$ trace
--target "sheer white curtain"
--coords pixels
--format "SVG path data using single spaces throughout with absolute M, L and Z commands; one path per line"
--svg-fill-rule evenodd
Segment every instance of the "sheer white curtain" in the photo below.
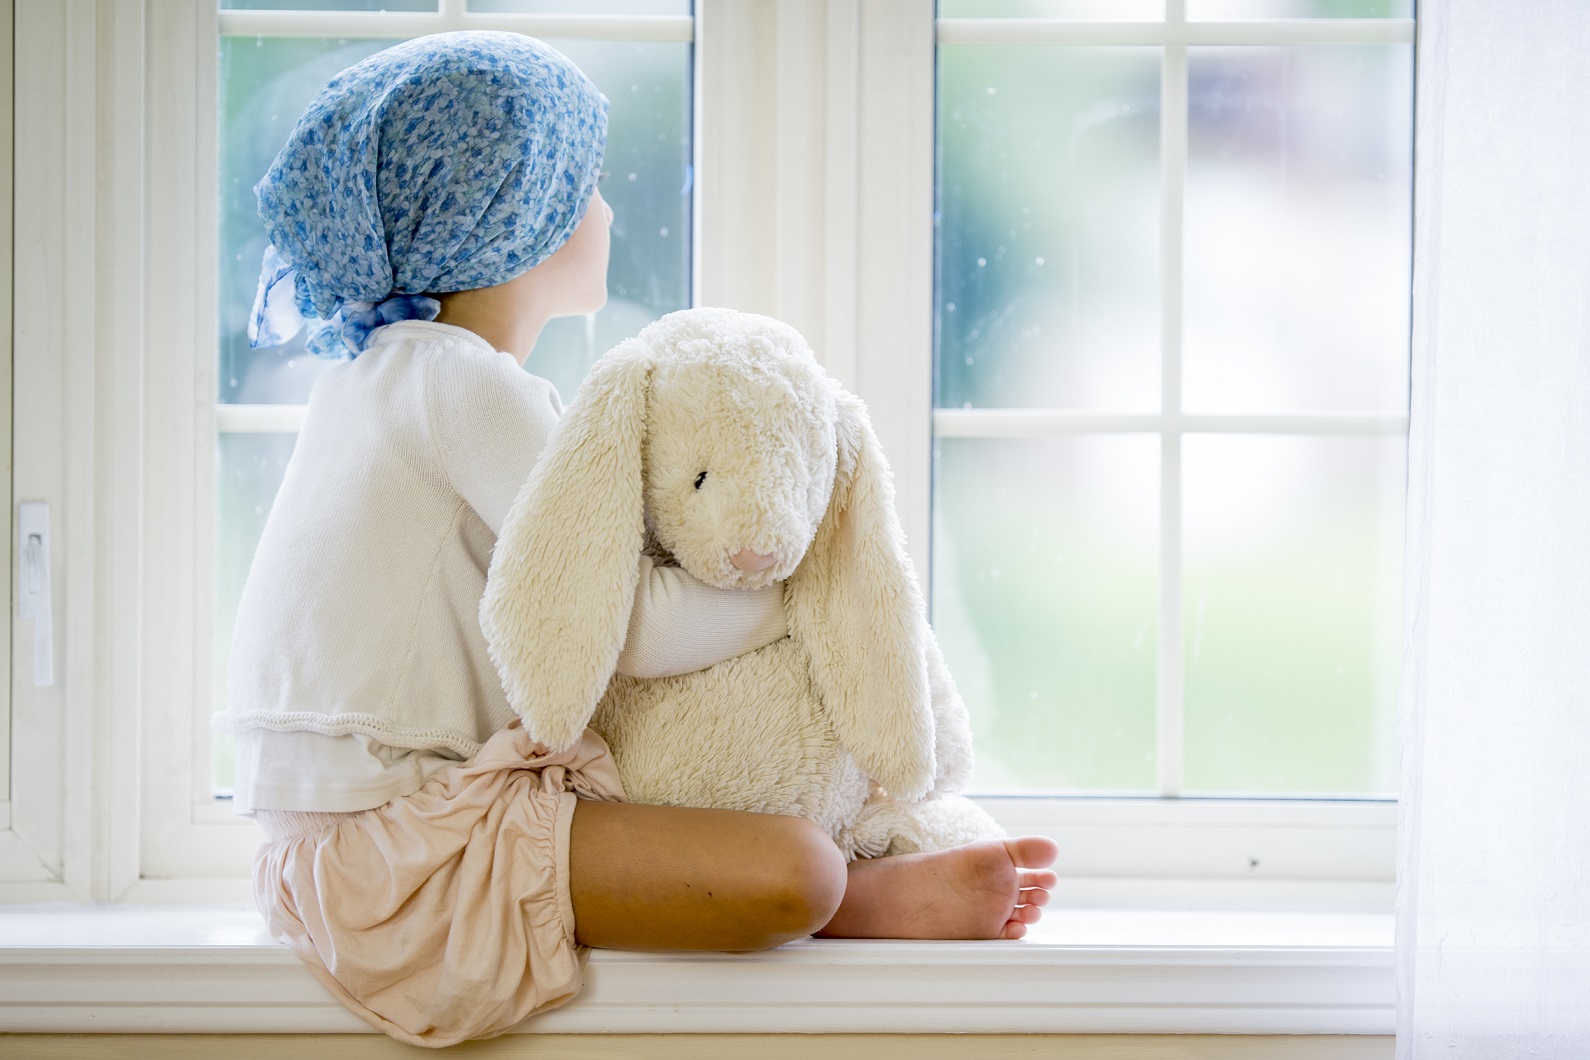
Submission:
M 1590 3 L 1585 0 L 1433 0 L 1420 4 L 1414 354 L 1404 726 L 1403 819 L 1399 898 L 1399 1057 L 1590 1058 Z

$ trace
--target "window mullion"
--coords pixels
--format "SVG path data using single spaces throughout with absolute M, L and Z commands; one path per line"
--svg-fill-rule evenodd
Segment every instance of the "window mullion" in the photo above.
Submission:
M 894 471 L 896 502 L 912 563 L 919 572 L 930 571 L 928 549 L 931 517 L 933 369 L 934 137 L 935 65 L 933 4 L 927 0 L 872 0 L 859 6 L 858 171 L 856 254 L 856 393 L 867 402 L 878 437 Z
M 971 438 L 1023 438 L 1073 434 L 1116 433 L 1249 434 L 1343 437 L 1402 436 L 1408 432 L 1407 414 L 1371 411 L 1274 413 L 1193 414 L 1166 414 L 1042 408 L 939 408 L 934 411 L 934 433 L 940 437 Z
M 1274 18 L 1231 21 L 1185 21 L 1183 5 L 1170 0 L 1182 13 L 1167 12 L 1166 22 L 1146 21 L 1109 22 L 1059 18 L 954 18 L 938 20 L 937 42 L 956 44 L 1039 44 L 1085 46 L 1153 46 L 1165 44 L 1234 46 L 1253 45 L 1351 44 L 1383 44 L 1412 43 L 1415 37 L 1414 19 L 1370 18 Z
M 1181 355 L 1183 272 L 1183 235 L 1188 115 L 1187 47 L 1177 32 L 1185 23 L 1185 0 L 1167 0 L 1166 19 L 1171 35 L 1164 47 L 1161 83 L 1161 414 L 1175 420 L 1181 415 Z M 1168 426 L 1161 434 L 1159 630 L 1156 707 L 1156 785 L 1161 796 L 1180 796 L 1183 784 L 1184 723 L 1181 510 L 1181 477 L 1182 434 L 1178 426 Z
M 219 33 L 224 36 L 297 37 L 363 39 L 402 39 L 455 30 L 496 30 L 524 33 L 535 37 L 593 40 L 688 42 L 694 38 L 693 16 L 655 16 L 465 13 L 447 0 L 444 8 L 434 13 L 417 13 L 266 10 L 226 10 L 218 13 Z

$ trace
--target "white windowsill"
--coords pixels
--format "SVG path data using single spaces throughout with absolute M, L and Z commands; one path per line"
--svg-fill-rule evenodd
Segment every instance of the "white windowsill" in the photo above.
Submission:
M 526 1033 L 850 1032 L 1392 1034 L 1395 998 L 1391 914 L 1365 911 L 1195 910 L 1053 907 L 1030 938 L 1017 943 L 803 940 L 765 953 L 667 955 L 594 950 L 580 998 L 527 1022 Z M 368 1027 L 337 1004 L 287 950 L 268 939 L 254 910 L 243 906 L 98 907 L 58 905 L 0 907 L 0 1032 L 365 1032 Z

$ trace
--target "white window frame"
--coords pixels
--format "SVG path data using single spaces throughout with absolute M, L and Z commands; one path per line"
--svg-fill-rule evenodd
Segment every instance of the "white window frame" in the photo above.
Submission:
M 12 500 L 44 501 L 50 506 L 54 681 L 45 687 L 33 684 L 32 622 L 12 622 L 10 813 L 0 847 L 0 897 L 15 900 L 86 898 L 109 893 L 111 861 L 125 855 L 138 834 L 131 801 L 137 769 L 138 668 L 129 651 L 139 625 L 130 577 L 96 578 L 101 571 L 133 569 L 145 535 L 135 519 L 123 522 L 124 534 L 102 534 L 103 526 L 137 511 L 138 451 L 121 446 L 137 416 L 141 305 L 139 284 L 111 283 L 118 275 L 143 276 L 127 236 L 141 224 L 140 182 L 118 183 L 126 172 L 110 167 L 111 159 L 128 157 L 130 120 L 137 129 L 136 104 L 109 91 L 131 56 L 101 29 L 123 15 L 78 3 L 61 5 L 5 4 L 14 165 L 7 166 L 13 193 L 6 201 L 12 232 L 11 301 L 28 307 L 12 326 Z M 113 622 L 133 636 L 115 636 Z
M 27 802 L 14 817 L 12 786 L 13 706 L 10 681 L 0 692 L 0 880 L 48 880 L 51 874 L 40 851 L 27 840 Z M 0 4 L 0 119 L 5 125 L 0 137 L 0 246 L 12 246 L 13 234 L 11 210 L 14 136 L 12 79 L 12 12 L 9 0 Z M 9 255 L 0 260 L 0 434 L 8 445 L 12 434 L 12 373 L 13 292 L 12 259 Z M 12 463 L 8 458 L 0 472 L 0 483 L 10 497 L 12 485 Z M 8 606 L 0 625 L 9 646 L 12 636 L 12 609 Z M 8 601 L 11 597 L 16 564 L 8 563 L 4 574 Z M 9 555 L 13 546 L 15 525 L 9 519 L 2 539 Z M 15 721 L 25 729 L 33 718 L 19 711 Z M 18 655 L 13 647 L 12 658 L 31 658 L 31 654 Z
M 1317 44 L 1413 44 L 1413 19 L 1283 19 L 1242 22 L 1187 21 L 1185 0 L 1165 0 L 1165 20 L 1109 23 L 1058 19 L 942 19 L 936 27 L 940 44 L 1115 46 L 1162 47 L 1160 126 L 1160 411 L 1144 414 L 1040 408 L 940 408 L 933 411 L 933 435 L 938 438 L 1045 438 L 1123 433 L 1156 435 L 1159 440 L 1159 609 L 1156 695 L 1156 789 L 1162 799 L 1183 796 L 1185 651 L 1182 598 L 1182 439 L 1191 434 L 1311 437 L 1408 437 L 1408 411 L 1200 415 L 1182 410 L 1183 273 L 1184 204 L 1188 150 L 1188 47 L 1193 46 L 1279 46 Z
M 15 498 L 50 502 L 55 526 L 57 685 L 33 689 L 13 629 L 13 770 L 10 818 L 0 828 L 0 901 L 66 898 L 144 902 L 242 900 L 256 831 L 210 797 L 209 710 L 216 427 L 278 429 L 294 412 L 216 408 L 215 40 L 221 26 L 212 0 L 15 0 L 18 32 L 16 155 L 16 301 L 30 310 L 15 326 Z M 802 329 L 837 378 L 864 398 L 895 470 L 899 509 L 917 571 L 927 571 L 932 431 L 973 429 L 931 409 L 934 45 L 948 33 L 1034 33 L 1136 43 L 1157 24 L 935 25 L 932 0 L 698 0 L 696 19 L 684 21 L 697 46 L 695 301 L 774 314 Z M 1121 878 L 1149 881 L 1134 893 L 1241 903 L 1335 900 L 1390 908 L 1395 806 L 1359 802 L 998 798 L 987 804 L 1013 830 L 1047 832 L 1062 841 L 1062 874 L 1076 893 L 1123 894 Z M 457 0 L 436 16 L 389 15 L 381 35 L 493 23 L 552 37 L 680 33 L 680 20 L 464 15 Z M 1206 34 L 1248 34 L 1239 24 L 1187 24 L 1167 47 L 1167 64 Z M 356 16 L 294 15 L 305 32 L 357 35 Z M 228 28 L 258 31 L 279 13 L 227 12 Z M 1030 419 L 1027 430 L 1077 429 L 1061 415 Z

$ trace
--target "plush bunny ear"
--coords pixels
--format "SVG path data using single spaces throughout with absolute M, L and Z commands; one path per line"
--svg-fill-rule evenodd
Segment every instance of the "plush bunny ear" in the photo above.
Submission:
M 934 737 L 926 659 L 927 627 L 924 604 L 903 543 L 888 467 L 859 398 L 841 391 L 838 402 L 838 457 L 834 489 L 826 514 L 804 559 L 787 583 L 786 596 L 790 631 L 809 648 L 813 677 L 840 740 L 861 767 L 897 797 L 914 799 L 929 791 L 935 774 Z
M 528 735 L 558 751 L 578 741 L 615 671 L 635 594 L 644 530 L 642 469 L 644 430 L 651 369 L 648 347 L 631 339 L 598 362 L 582 385 L 570 411 L 560 421 L 508 513 L 492 557 L 480 610 L 481 627 L 511 706 L 523 719 Z

